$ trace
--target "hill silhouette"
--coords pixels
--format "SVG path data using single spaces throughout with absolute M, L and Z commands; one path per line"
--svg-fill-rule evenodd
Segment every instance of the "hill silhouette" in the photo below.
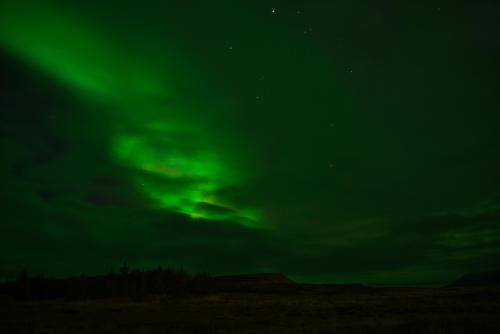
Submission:
M 500 286 L 500 271 L 490 271 L 492 272 L 472 273 L 466 274 L 461 277 L 457 280 L 447 286 L 448 287 L 471 287 L 494 286 Z
M 281 273 L 257 273 L 255 274 L 246 274 L 234 275 L 218 276 L 214 277 L 215 281 L 227 283 L 238 283 L 261 284 L 293 284 L 294 282 L 283 274 Z

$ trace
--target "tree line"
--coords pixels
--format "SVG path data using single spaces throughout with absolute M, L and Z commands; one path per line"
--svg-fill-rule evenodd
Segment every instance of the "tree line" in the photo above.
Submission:
M 133 300 L 141 300 L 151 296 L 199 294 L 208 293 L 211 287 L 211 278 L 206 274 L 198 274 L 192 275 L 181 269 L 159 268 L 152 270 L 131 270 L 125 261 L 118 273 L 111 272 L 106 275 L 88 276 L 83 274 L 79 276 L 60 279 L 38 276 L 30 277 L 25 270 L 15 280 L 5 282 L 0 285 L 0 294 L 7 295 L 19 300 L 35 300 L 58 299 L 77 300 L 111 298 L 129 298 Z

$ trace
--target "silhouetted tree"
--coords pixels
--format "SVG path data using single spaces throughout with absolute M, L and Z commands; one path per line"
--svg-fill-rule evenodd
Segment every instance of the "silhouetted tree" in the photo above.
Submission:
M 31 298 L 30 289 L 30 283 L 26 269 L 24 269 L 19 275 L 15 283 L 15 292 L 18 298 L 19 298 L 23 300 L 29 299 Z
M 120 270 L 120 275 L 110 272 L 106 275 L 94 276 L 89 277 L 83 274 L 79 276 L 62 279 L 47 278 L 43 276 L 29 277 L 26 270 L 22 271 L 15 281 L 0 283 L 0 291 L 5 294 L 10 295 L 21 300 L 66 298 L 72 300 L 121 297 L 126 297 L 135 300 L 143 300 L 149 296 L 156 295 L 175 295 L 207 293 L 212 285 L 209 277 L 205 274 L 191 275 L 182 269 L 176 270 L 170 268 L 164 269 L 160 267 L 154 270 L 130 270 L 125 260 Z
M 130 272 L 130 270 L 128 266 L 127 261 L 124 261 L 121 268 L 120 269 L 120 274 L 123 276 L 127 276 Z

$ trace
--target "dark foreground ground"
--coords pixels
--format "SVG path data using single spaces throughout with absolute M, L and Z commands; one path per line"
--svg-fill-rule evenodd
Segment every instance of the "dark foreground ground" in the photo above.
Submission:
M 66 301 L 14 302 L 5 297 L 1 302 L 0 317 L 0 333 L 199 333 L 394 333 L 500 333 L 500 288 L 488 288 L 417 289 L 413 288 L 371 288 L 359 286 L 316 286 L 295 285 L 289 286 L 261 287 L 244 291 L 221 292 L 200 296 L 156 298 L 138 302 L 123 300 Z

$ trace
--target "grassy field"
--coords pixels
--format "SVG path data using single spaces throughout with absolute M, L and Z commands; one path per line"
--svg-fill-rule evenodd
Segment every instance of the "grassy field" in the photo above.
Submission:
M 500 333 L 500 289 L 489 288 L 424 289 L 410 288 L 371 288 L 359 286 L 326 286 L 290 285 L 286 286 L 267 286 L 195 296 L 150 298 L 146 301 L 135 302 L 124 300 L 102 300 L 71 302 L 66 301 L 14 302 L 4 297 L 1 303 L 0 333 L 204 333 L 400 333 Z

